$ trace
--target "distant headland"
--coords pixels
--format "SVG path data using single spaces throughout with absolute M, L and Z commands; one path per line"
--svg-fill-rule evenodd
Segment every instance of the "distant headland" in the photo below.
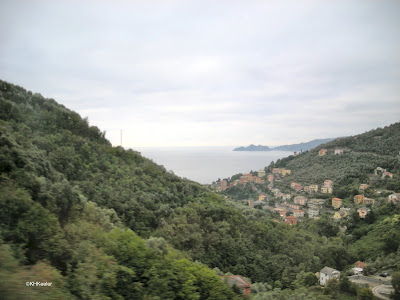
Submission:
M 252 144 L 246 147 L 239 147 L 232 150 L 235 151 L 297 151 L 297 152 L 309 150 L 323 144 L 333 140 L 335 138 L 328 138 L 324 139 L 316 139 L 308 142 L 296 144 L 278 146 L 274 147 L 270 147 L 261 145 L 256 145 Z

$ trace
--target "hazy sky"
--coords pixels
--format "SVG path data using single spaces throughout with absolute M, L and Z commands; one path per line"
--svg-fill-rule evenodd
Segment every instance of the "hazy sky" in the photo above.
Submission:
M 123 129 L 124 146 L 244 145 L 251 143 L 273 145 L 306 141 L 313 139 L 358 134 L 373 128 L 400 121 L 400 1 L 369 0 L 300 1 L 83 1 L 1 1 L 0 3 L 0 78 L 51 98 L 89 118 L 90 123 L 105 131 L 113 144 L 119 144 L 119 130 Z

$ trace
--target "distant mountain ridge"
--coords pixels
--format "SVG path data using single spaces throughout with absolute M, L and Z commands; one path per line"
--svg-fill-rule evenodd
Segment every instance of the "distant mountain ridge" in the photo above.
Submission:
M 335 139 L 333 138 L 327 138 L 325 139 L 316 139 L 308 142 L 288 145 L 284 145 L 275 147 L 270 147 L 261 145 L 255 146 L 257 145 L 252 144 L 247 147 L 239 147 L 232 150 L 235 151 L 304 151 L 312 149 L 320 145 L 331 141 Z

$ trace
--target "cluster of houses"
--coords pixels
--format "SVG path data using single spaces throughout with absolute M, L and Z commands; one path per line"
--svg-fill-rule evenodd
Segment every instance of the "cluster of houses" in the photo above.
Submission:
M 312 199 L 309 201 L 307 197 L 301 196 L 294 196 L 293 203 L 289 203 L 285 201 L 277 207 L 273 207 L 266 205 L 263 208 L 278 213 L 286 224 L 294 225 L 297 224 L 298 219 L 304 217 L 306 212 L 310 218 L 316 217 L 320 214 L 320 210 L 322 206 L 325 201 L 324 199 Z M 285 200 L 291 200 L 291 194 L 282 194 L 287 196 Z M 288 212 L 292 215 L 287 216 Z M 303 207 L 307 205 L 307 208 Z
M 306 186 L 303 187 L 300 183 L 292 182 L 291 183 L 291 188 L 295 190 L 296 191 L 302 191 L 309 193 L 317 193 L 319 189 L 319 187 L 317 184 L 313 184 Z M 321 193 L 327 193 L 332 194 L 333 190 L 333 181 L 331 180 L 325 180 L 322 186 L 321 187 Z
M 276 212 L 281 216 L 281 220 L 287 224 L 294 225 L 303 217 L 307 214 L 309 218 L 316 218 L 324 211 L 333 213 L 333 218 L 337 220 L 349 216 L 351 208 L 343 207 L 343 200 L 337 197 L 331 198 L 331 206 L 335 211 L 324 208 L 325 199 L 309 199 L 305 196 L 291 193 L 283 193 L 277 188 L 273 188 L 275 176 L 278 181 L 281 177 L 291 174 L 291 170 L 283 168 L 273 168 L 271 174 L 266 174 L 264 169 L 258 170 L 257 176 L 250 173 L 242 175 L 240 178 L 233 181 L 228 184 L 228 180 L 221 180 L 216 188 L 219 190 L 224 190 L 232 186 L 240 185 L 244 185 L 248 183 L 265 183 L 263 178 L 267 178 L 268 186 L 274 198 L 281 200 L 273 207 L 268 205 L 271 196 L 259 191 L 257 200 L 253 199 L 245 200 L 249 206 L 253 208 L 260 205 L 264 209 Z M 320 192 L 324 194 L 332 194 L 334 181 L 326 179 L 321 186 L 314 184 L 304 186 L 296 182 L 291 182 L 290 187 L 297 192 L 304 192 L 310 194 Z M 358 206 L 357 211 L 360 218 L 364 218 L 372 211 L 366 206 L 374 205 L 376 200 L 365 196 L 361 192 L 369 188 L 369 184 L 363 183 L 359 185 L 360 194 L 353 196 L 354 203 Z M 392 178 L 393 174 L 378 166 L 372 176 L 377 177 L 387 177 Z M 388 196 L 388 201 L 397 204 L 400 200 L 400 193 L 394 193 Z M 343 149 L 335 149 L 334 154 L 338 155 L 343 154 Z M 321 157 L 327 153 L 327 149 L 320 149 Z M 254 191 L 257 191 L 256 185 L 252 185 Z
M 286 176 L 291 174 L 291 170 L 280 168 L 272 168 L 272 174 L 267 175 L 264 169 L 258 171 L 257 176 L 250 174 L 245 174 L 238 179 L 228 184 L 227 180 L 220 181 L 217 189 L 224 190 L 232 186 L 239 185 L 243 185 L 249 182 L 258 183 L 265 183 L 262 178 L 266 177 L 271 191 L 275 198 L 283 200 L 277 207 L 268 206 L 266 201 L 269 200 L 269 196 L 264 193 L 258 193 L 258 200 L 245 200 L 251 208 L 260 204 L 265 209 L 279 213 L 284 223 L 290 225 L 296 225 L 299 220 L 307 214 L 311 218 L 317 218 L 321 212 L 326 201 L 325 199 L 309 199 L 302 195 L 293 195 L 289 193 L 283 193 L 277 188 L 273 188 L 273 182 L 276 175 Z M 367 206 L 375 204 L 376 200 L 361 194 L 353 196 L 354 204 L 364 206 L 357 209 L 360 218 L 365 218 L 371 210 Z M 242 277 L 238 275 L 221 277 L 231 286 L 236 285 L 245 295 L 250 296 L 250 284 Z M 340 271 L 334 269 L 327 266 L 315 274 L 318 278 L 320 285 L 326 285 L 329 279 L 340 279 Z M 336 209 L 333 216 L 334 219 L 342 219 L 350 214 L 351 208 L 343 207 L 343 200 L 339 198 L 335 197 L 331 199 L 331 206 Z M 319 188 L 318 184 L 312 184 L 303 187 L 300 183 L 291 182 L 290 187 L 297 192 L 303 191 L 310 194 L 319 192 Z M 372 176 L 376 178 L 393 178 L 393 174 L 378 166 Z M 321 184 L 320 193 L 333 194 L 333 181 L 328 179 Z M 366 264 L 358 260 L 352 270 L 356 274 L 361 274 Z M 394 193 L 388 196 L 388 201 L 395 204 L 400 202 L 400 193 Z M 359 185 L 359 190 L 364 191 L 369 188 L 369 184 L 363 183 Z M 328 149 L 321 149 L 318 153 L 319 156 L 327 155 Z M 337 149 L 333 150 L 335 155 L 340 155 L 344 153 L 343 149 Z M 293 196 L 293 203 L 290 202 Z M 279 222 L 279 220 L 274 221 Z
M 217 186 L 216 187 L 217 190 L 221 191 L 225 190 L 230 187 L 238 185 L 245 185 L 249 182 L 258 183 L 264 183 L 264 179 L 260 178 L 265 176 L 265 171 L 261 169 L 258 173 L 258 176 L 254 176 L 253 174 L 249 173 L 242 175 L 240 178 L 233 181 L 228 184 L 228 181 L 225 179 L 221 180 Z
M 291 170 L 283 168 L 273 168 L 272 171 L 273 174 L 279 174 L 283 176 L 289 175 L 291 174 Z
M 340 155 L 344 153 L 344 150 L 340 148 L 336 148 L 335 150 L 334 148 L 334 155 Z M 319 156 L 325 156 L 328 152 L 328 150 L 324 148 L 322 149 L 320 149 L 318 153 Z
M 291 194 L 286 193 L 282 193 L 280 190 L 276 188 L 272 188 L 271 191 L 274 195 L 275 197 L 283 200 L 284 201 L 290 200 L 291 198 Z
M 336 219 L 340 219 L 349 215 L 351 208 L 348 208 L 342 207 L 343 200 L 339 198 L 332 198 L 332 207 L 333 207 L 340 210 L 336 212 L 335 211 L 334 218 Z M 373 199 L 367 198 L 362 195 L 358 195 L 354 196 L 354 201 L 357 205 L 362 203 L 367 205 L 368 204 L 373 204 L 375 203 L 375 199 Z M 362 207 L 357 209 L 360 218 L 365 218 L 370 211 L 370 209 L 366 207 Z

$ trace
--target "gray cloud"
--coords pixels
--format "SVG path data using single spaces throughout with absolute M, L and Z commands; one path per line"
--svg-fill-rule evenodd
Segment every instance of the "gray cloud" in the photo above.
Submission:
M 399 121 L 400 104 L 400 5 L 398 1 L 353 1 L 259 1 L 249 2 L 215 1 L 63 1 L 1 1 L 0 9 L 0 77 L 50 97 L 77 111 L 104 130 L 113 143 L 119 143 L 119 128 L 124 129 L 126 146 L 182 145 L 233 145 L 253 143 L 276 144 L 304 141 L 311 139 L 355 134 L 376 127 Z

